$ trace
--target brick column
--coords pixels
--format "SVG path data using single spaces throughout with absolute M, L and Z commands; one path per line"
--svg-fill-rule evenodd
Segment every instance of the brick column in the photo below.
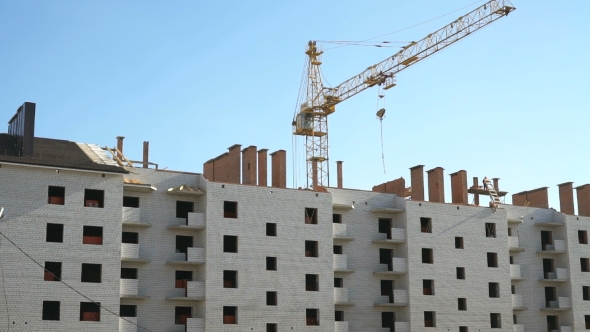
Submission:
M 149 163 L 148 165 L 149 159 L 149 141 L 144 141 L 143 144 L 143 168 L 149 168 Z
M 558 184 L 559 191 L 560 205 L 560 212 L 569 215 L 575 215 L 574 209 L 573 192 L 573 182 L 565 182 L 567 183 Z
M 460 171 L 450 174 L 451 179 L 452 199 L 452 203 L 459 204 L 468 205 L 467 178 L 467 174 L 465 170 L 460 170 Z
M 123 151 L 123 141 L 125 137 L 121 136 L 118 136 L 116 137 L 117 141 L 117 148 L 119 152 L 117 154 L 119 159 L 123 158 L 122 157 Z
M 343 182 L 342 165 L 343 161 L 337 161 L 337 187 L 339 188 L 343 188 Z
M 424 165 L 418 165 L 410 168 L 411 174 L 411 199 L 415 201 L 424 201 L 424 170 L 423 172 Z
M 578 215 L 583 216 L 590 216 L 590 184 L 584 184 L 586 185 L 579 186 L 575 188 L 577 192 L 578 210 Z
M 258 185 L 266 187 L 268 178 L 267 171 L 267 155 L 268 149 L 262 149 L 258 151 Z
M 444 169 L 441 167 L 437 167 L 428 171 L 428 177 L 429 201 L 434 202 L 445 203 L 444 192 Z
M 473 188 L 477 189 L 479 186 L 479 182 L 478 177 L 473 177 L 473 183 L 472 188 Z M 479 206 L 479 194 L 475 193 L 474 194 L 474 204 L 477 206 Z
M 228 154 L 226 158 L 227 164 L 226 163 L 227 171 L 227 182 L 229 183 L 240 184 L 241 176 L 240 172 L 241 150 L 241 145 L 236 144 L 227 149 L 229 150 Z
M 242 150 L 242 184 L 255 185 L 257 184 L 257 148 L 254 146 L 250 146 Z
M 286 150 L 278 150 L 278 151 L 271 153 L 272 165 L 272 187 L 282 188 L 286 188 Z

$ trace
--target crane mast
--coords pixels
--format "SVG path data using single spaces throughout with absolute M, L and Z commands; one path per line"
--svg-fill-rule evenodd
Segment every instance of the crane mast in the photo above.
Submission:
M 453 44 L 515 10 L 509 0 L 491 0 L 442 28 L 434 32 L 417 42 L 411 42 L 394 55 L 370 67 L 335 87 L 331 88 L 323 85 L 321 71 L 321 56 L 323 52 L 318 47 L 315 41 L 310 41 L 306 50 L 307 60 L 307 87 L 305 93 L 305 101 L 300 105 L 300 109 L 292 123 L 294 135 L 305 136 L 307 181 L 307 186 L 312 185 L 315 190 L 319 186 L 329 186 L 328 129 L 328 115 L 334 113 L 337 104 L 367 89 L 377 85 L 382 86 L 386 90 L 396 86 L 395 75 L 401 71 Z

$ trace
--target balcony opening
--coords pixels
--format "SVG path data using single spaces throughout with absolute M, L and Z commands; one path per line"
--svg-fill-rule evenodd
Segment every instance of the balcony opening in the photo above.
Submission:
M 104 190 L 85 189 L 84 202 L 84 206 L 87 207 L 104 208 Z
M 177 270 L 176 272 L 175 270 L 175 288 L 182 289 L 187 289 L 187 284 L 188 282 L 193 280 L 193 273 L 194 272 L 190 271 Z
M 65 203 L 65 187 L 52 186 L 48 186 L 48 204 L 59 205 L 64 205 Z
M 560 328 L 559 327 L 558 316 L 554 315 L 548 315 L 547 318 L 547 330 L 548 332 L 552 332 L 556 330 L 559 331 Z
M 238 271 L 232 270 L 224 270 L 223 273 L 223 288 L 238 288 Z
M 337 288 L 343 288 L 343 278 L 334 278 L 334 287 Z
M 588 286 L 583 286 L 582 288 L 583 300 L 586 301 L 590 301 L 590 287 Z
M 100 321 L 100 303 L 94 302 L 81 302 L 80 305 L 80 321 Z
M 509 256 L 509 264 L 515 264 L 514 261 L 514 257 L 513 256 Z
M 266 236 L 272 236 L 276 237 L 277 235 L 277 224 L 275 223 L 266 223 Z
M 266 328 L 266 332 L 278 332 L 278 327 L 276 323 L 267 323 Z
M 517 319 L 517 315 L 513 315 L 513 324 L 518 324 Z
M 427 327 L 436 327 L 436 313 L 433 311 L 424 311 L 424 326 Z
M 455 237 L 455 248 L 458 249 L 464 249 L 463 241 L 463 237 Z
M 193 246 L 193 237 L 191 236 L 185 236 L 177 235 L 176 238 L 176 253 L 182 253 L 187 254 L 188 252 L 188 248 L 194 247 Z
M 126 231 L 122 232 L 122 243 L 134 244 L 138 244 L 139 238 L 139 234 L 136 232 L 124 232 Z
M 500 329 L 501 327 L 501 314 L 499 313 L 490 313 L 490 318 L 491 328 L 496 328 Z
M 43 303 L 42 320 L 46 320 L 59 321 L 60 319 L 60 301 L 43 301 Z
M 64 243 L 63 242 L 63 235 L 64 225 L 62 224 L 47 223 L 46 230 L 46 242 Z
M 456 270 L 457 279 L 465 279 L 465 268 L 463 267 L 457 267 Z
M 340 223 L 338 224 L 342 223 L 342 214 L 333 214 L 333 223 Z
M 392 280 L 381 280 L 380 285 L 381 283 L 381 296 L 387 296 L 388 298 L 388 303 L 394 303 L 394 295 L 393 297 L 394 291 L 393 293 L 394 287 L 394 281 Z
M 100 245 L 104 244 L 103 243 L 103 227 L 95 226 L 83 226 L 83 244 Z
M 546 307 L 549 308 L 554 308 L 558 307 L 557 298 L 556 287 L 545 287 L 545 295 Z
M 584 316 L 585 322 L 585 327 L 586 329 L 590 329 L 590 315 L 586 315 Z
M 588 244 L 588 240 L 587 231 L 585 230 L 578 230 L 578 236 L 579 244 Z
M 468 332 L 468 327 L 466 326 L 460 326 L 459 328 L 459 332 Z
M 423 295 L 435 295 L 434 282 L 434 280 L 423 279 Z
M 237 202 L 229 201 L 224 201 L 224 218 L 238 218 L 238 204 Z
M 316 241 L 310 241 L 306 240 L 305 243 L 305 257 L 318 257 L 318 242 Z
M 343 246 L 341 245 L 334 245 L 333 248 L 333 253 L 336 254 L 342 254 L 343 252 Z
M 306 274 L 305 277 L 306 287 L 306 291 L 319 291 L 319 275 L 313 274 Z
M 382 324 L 382 328 L 388 328 L 390 332 L 394 332 L 395 330 L 395 313 L 393 312 L 382 312 L 381 315 Z
M 125 196 L 123 196 L 123 207 L 139 208 L 139 197 Z
M 224 235 L 223 240 L 223 251 L 227 253 L 237 253 L 238 251 L 238 237 L 236 236 Z
M 492 298 L 499 298 L 500 296 L 499 283 L 494 282 L 490 282 L 489 285 L 489 297 Z
M 138 279 L 138 269 L 136 268 L 121 268 L 121 279 Z
M 466 311 L 467 309 L 467 305 L 466 298 L 458 298 L 458 310 L 461 311 Z
M 422 248 L 422 263 L 429 264 L 433 264 L 433 249 L 427 248 Z
M 424 233 L 432 233 L 432 222 L 431 218 L 420 217 L 421 232 Z
M 516 294 L 515 285 L 511 285 L 511 294 Z
M 178 325 L 186 325 L 189 318 L 192 318 L 192 307 L 177 306 L 176 308 L 175 306 L 175 324 Z
M 81 282 L 96 283 L 101 283 L 101 271 L 102 265 L 100 264 L 95 264 L 83 263 L 82 265 Z
M 378 219 L 378 223 L 379 233 L 387 234 L 386 235 L 387 240 L 392 238 L 392 219 L 387 218 L 380 218 Z
M 543 259 L 543 273 L 544 279 L 554 279 L 556 278 L 555 271 L 554 260 L 552 259 Z
M 485 223 L 485 225 L 486 237 L 490 237 L 495 238 L 496 236 L 496 224 L 494 223 Z
M 266 294 L 266 302 L 267 306 L 277 306 L 278 301 L 277 298 L 277 292 L 275 291 L 267 291 Z
M 542 249 L 543 251 L 548 250 L 554 250 L 553 247 L 553 243 L 552 232 L 550 231 L 541 231 L 541 239 Z M 548 247 L 549 245 L 549 249 Z
M 233 306 L 224 306 L 223 309 L 223 324 L 236 324 L 238 323 L 237 316 L 237 307 Z
M 508 234 L 508 236 L 512 236 L 512 228 L 510 227 L 507 228 Z
M 306 309 L 306 325 L 309 326 L 318 326 L 320 325 L 319 320 L 319 309 Z
M 184 201 L 176 201 L 176 218 L 181 218 L 187 220 L 188 220 L 188 213 L 190 213 L 194 212 L 194 202 Z
M 380 256 L 379 260 L 380 264 L 386 264 L 389 272 L 393 270 L 393 260 L 392 262 L 393 256 L 393 249 L 388 249 L 380 248 L 379 251 L 379 256 Z
M 120 312 L 119 316 L 122 317 L 137 317 L 137 306 L 135 305 L 120 305 Z
M 62 263 L 60 262 L 45 262 L 44 281 L 61 281 L 61 277 Z
M 335 311 L 335 321 L 344 321 L 344 311 Z
M 590 258 L 580 258 L 581 268 L 581 272 L 590 272 Z
M 277 258 L 275 257 L 266 257 L 266 270 L 272 271 L 276 271 L 277 269 Z
M 305 224 L 316 224 L 318 223 L 317 216 L 317 208 L 307 208 L 306 206 L 305 211 Z
M 492 267 L 497 268 L 498 266 L 498 264 L 497 253 L 488 252 L 487 255 L 487 263 L 488 267 Z

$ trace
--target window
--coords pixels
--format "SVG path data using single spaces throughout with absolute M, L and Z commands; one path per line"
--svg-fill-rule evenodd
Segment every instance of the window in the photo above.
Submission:
M 344 311 L 335 311 L 335 321 L 344 321 Z
M 585 327 L 586 329 L 590 329 L 590 315 L 586 315 L 584 316 L 585 320 Z
M 139 239 L 138 238 L 138 233 L 136 232 L 122 232 L 122 243 L 134 244 L 138 244 Z
M 120 305 L 120 314 L 118 314 L 122 317 L 137 317 L 137 306 L 135 305 Z
M 393 293 L 394 285 L 394 281 L 392 280 L 381 280 L 380 284 L 381 288 L 381 296 L 387 296 L 388 298 L 388 302 L 390 303 L 394 303 Z
M 305 257 L 318 257 L 318 242 L 316 241 L 305 241 Z
M 102 245 L 103 243 L 103 228 L 98 226 L 83 226 L 83 244 Z
M 126 207 L 139 208 L 139 197 L 125 196 L 123 196 L 123 207 Z
M 578 235 L 579 243 L 582 244 L 588 244 L 588 240 L 587 231 L 585 230 L 578 230 Z
M 82 266 L 81 282 L 97 283 L 101 283 L 101 264 L 93 264 L 83 263 Z
M 455 237 L 455 248 L 458 249 L 464 249 L 463 241 L 463 237 Z
M 436 315 L 434 311 L 424 311 L 424 326 L 427 327 L 436 327 Z
M 580 258 L 581 268 L 581 272 L 590 272 L 590 258 Z
M 499 287 L 499 283 L 491 282 L 489 284 L 489 297 L 492 298 L 499 298 L 500 296 Z
M 429 264 L 433 264 L 433 249 L 427 248 L 422 248 L 422 263 Z
M 555 273 L 554 260 L 552 259 L 544 259 L 542 260 L 543 264 L 543 273 L 544 271 L 543 278 L 546 279 L 555 279 L 556 277 Z
M 379 234 L 380 233 L 386 234 L 386 239 L 391 239 L 392 235 L 392 219 L 379 218 L 378 221 Z
M 188 318 L 192 318 L 192 307 L 175 307 L 175 324 L 178 325 L 186 325 L 187 321 Z
M 434 280 L 423 279 L 423 295 L 434 295 Z
M 333 214 L 333 223 L 342 223 L 342 215 L 340 214 Z
M 459 328 L 459 332 L 468 332 L 468 327 L 466 326 L 460 326 Z
M 64 226 L 65 225 L 61 224 L 48 223 L 46 229 L 46 242 L 52 242 L 63 243 L 63 232 Z
M 588 286 L 583 286 L 582 295 L 583 293 L 583 300 L 586 301 L 590 301 L 590 287 Z
M 138 279 L 138 272 L 137 268 L 121 268 L 121 279 Z
M 48 204 L 59 205 L 64 205 L 65 203 L 65 187 L 49 186 L 48 189 Z
M 458 309 L 459 311 L 463 311 L 467 310 L 467 305 L 466 298 L 458 298 Z
M 237 253 L 238 251 L 238 237 L 236 236 L 224 235 L 223 240 L 223 251 L 227 253 Z
M 517 319 L 517 315 L 513 315 L 513 324 L 518 324 Z
M 319 326 L 319 309 L 306 309 L 306 325 L 309 326 Z
M 103 208 L 104 206 L 104 190 L 85 189 L 84 202 L 84 206 L 87 207 Z
M 267 323 L 266 328 L 266 332 L 277 332 L 278 330 L 277 324 L 275 323 Z
M 334 245 L 333 248 L 333 253 L 336 254 L 342 254 L 343 252 L 343 247 L 340 245 Z
M 187 283 L 193 279 L 193 273 L 194 272 L 190 271 L 177 270 L 176 272 L 175 270 L 175 288 L 187 289 Z
M 382 328 L 389 328 L 390 331 L 394 329 L 395 321 L 395 313 L 393 312 L 383 312 L 381 313 L 382 323 Z
M 45 262 L 44 281 L 59 281 L 61 280 L 61 276 L 62 264 L 61 262 Z
M 272 271 L 276 271 L 277 269 L 277 258 L 275 257 L 266 257 L 266 270 Z
M 514 264 L 514 257 L 513 256 L 509 256 L 509 264 Z
M 307 208 L 306 206 L 305 211 L 305 224 L 316 224 L 318 223 L 317 216 L 317 208 Z
M 432 223 L 431 218 L 420 217 L 421 232 L 424 233 L 432 233 Z
M 501 328 L 501 317 L 500 313 L 492 313 L 490 314 L 491 328 Z
M 189 248 L 193 247 L 193 237 L 191 236 L 185 236 L 177 235 L 176 238 L 176 252 L 178 253 L 182 253 L 187 254 L 188 252 L 188 248 Z
M 498 267 L 497 253 L 492 253 L 488 252 L 487 255 L 487 263 L 488 267 Z
M 267 291 L 266 294 L 266 302 L 267 306 L 277 306 L 277 292 L 275 291 Z
M 553 247 L 552 232 L 550 231 L 541 231 L 541 239 L 542 249 L 543 251 L 548 250 L 553 250 L 552 247 Z M 549 248 L 547 247 L 550 246 Z
M 313 274 L 306 274 L 305 277 L 306 287 L 306 291 L 319 291 L 319 275 Z
M 238 276 L 238 271 L 230 270 L 224 270 L 223 273 L 223 288 L 237 288 Z
M 496 224 L 494 223 L 485 223 L 485 225 L 486 237 L 490 237 L 495 238 L 496 236 Z
M 511 294 L 516 294 L 515 285 L 511 285 Z
M 393 250 L 391 249 L 379 248 L 379 254 L 380 264 L 386 264 L 387 266 L 388 271 L 392 271 L 393 269 Z
M 277 236 L 277 230 L 276 223 L 266 223 L 266 236 Z
M 342 288 L 343 286 L 343 278 L 334 278 L 334 287 L 337 288 Z
M 81 302 L 80 305 L 80 321 L 100 321 L 100 303 L 92 302 Z
M 228 201 L 224 201 L 224 218 L 238 218 L 238 203 L 236 202 Z
M 233 306 L 224 306 L 223 309 L 223 324 L 237 324 L 237 307 Z
M 507 228 L 508 236 L 512 236 L 512 229 L 513 228 L 509 227 Z
M 60 302 L 58 301 L 43 301 L 42 321 L 43 320 L 50 320 L 59 321 L 60 319 Z
M 465 279 L 465 268 L 463 267 L 457 267 L 456 270 L 457 279 Z
M 182 201 L 176 201 L 176 218 L 180 218 L 187 219 L 188 217 L 188 213 L 190 213 L 194 212 L 194 202 Z

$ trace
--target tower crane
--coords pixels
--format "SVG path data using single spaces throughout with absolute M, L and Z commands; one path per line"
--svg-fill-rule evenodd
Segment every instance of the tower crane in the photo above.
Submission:
M 405 46 L 397 53 L 380 62 L 369 67 L 359 74 L 334 87 L 324 87 L 320 68 L 322 51 L 316 45 L 316 41 L 310 41 L 306 50 L 307 60 L 307 84 L 305 94 L 305 100 L 300 106 L 300 110 L 292 122 L 294 135 L 305 136 L 307 181 L 307 186 L 313 185 L 314 191 L 319 186 L 329 186 L 328 146 L 328 115 L 335 113 L 335 106 L 341 102 L 367 89 L 377 85 L 386 90 L 396 86 L 396 74 L 447 47 L 503 17 L 516 9 L 508 0 L 491 0 L 417 42 L 414 41 Z

